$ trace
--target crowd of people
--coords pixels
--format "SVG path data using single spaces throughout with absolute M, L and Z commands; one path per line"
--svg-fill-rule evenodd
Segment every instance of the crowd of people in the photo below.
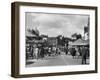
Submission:
M 89 58 L 90 54 L 89 53 L 89 47 L 85 46 L 80 46 L 82 47 L 76 47 L 70 48 L 70 52 L 73 57 L 73 59 L 78 58 L 80 57 L 82 60 L 82 64 L 86 64 L 86 59 Z
M 67 47 L 63 47 L 49 46 L 48 47 L 40 46 L 34 45 L 36 46 L 30 45 L 29 44 L 29 48 L 28 46 L 26 50 L 27 54 L 26 52 L 26 57 L 28 60 L 29 56 L 33 59 L 38 59 L 36 60 L 41 59 L 42 59 L 47 56 L 57 56 L 61 54 L 62 52 L 65 53 L 66 57 L 68 55 L 72 55 L 73 59 L 80 58 L 82 59 L 82 64 L 86 64 L 86 59 L 89 58 L 89 47 L 85 46 L 76 47 L 78 46 L 69 48 Z
M 31 57 L 32 58 L 37 59 L 44 58 L 46 56 L 54 56 L 60 54 L 59 48 L 50 46 L 46 47 L 42 46 L 36 46 L 38 45 L 32 46 L 34 45 L 29 45 L 29 47 L 27 47 L 26 52 L 26 57 L 27 59 Z

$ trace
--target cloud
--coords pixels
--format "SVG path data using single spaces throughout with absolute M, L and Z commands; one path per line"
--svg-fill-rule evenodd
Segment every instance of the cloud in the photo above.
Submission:
M 39 30 L 41 34 L 46 34 L 50 36 L 56 36 L 61 34 L 65 36 L 69 36 L 69 37 L 74 33 L 80 33 L 82 34 L 84 30 L 84 26 L 86 26 L 88 21 L 88 16 L 86 15 L 77 15 L 65 14 L 67 15 L 63 14 L 65 15 L 59 14 L 53 14 L 39 13 L 26 13 L 26 20 L 27 18 L 26 23 L 26 28 L 33 28 L 37 27 Z

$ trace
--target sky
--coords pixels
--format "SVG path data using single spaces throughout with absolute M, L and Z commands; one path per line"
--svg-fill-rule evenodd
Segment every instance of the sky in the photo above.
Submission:
M 90 16 L 86 15 L 72 14 L 58 14 L 44 13 L 40 13 L 29 12 L 25 13 L 25 21 L 26 33 L 27 35 L 27 30 L 29 29 L 33 29 L 37 28 L 39 30 L 40 34 L 41 36 L 41 34 L 48 35 L 50 37 L 55 37 L 59 35 L 62 35 L 66 37 L 71 37 L 72 34 L 77 33 L 83 35 L 84 35 L 84 26 L 87 26 L 88 22 L 88 17 Z

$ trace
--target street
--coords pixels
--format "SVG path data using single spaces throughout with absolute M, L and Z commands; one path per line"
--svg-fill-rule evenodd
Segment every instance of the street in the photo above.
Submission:
M 65 55 L 63 52 L 63 54 L 56 56 L 48 56 L 42 59 L 37 59 L 39 60 L 33 59 L 35 60 L 27 60 L 27 63 L 26 67 L 34 67 L 47 66 L 56 66 L 69 65 L 81 65 L 82 61 L 82 59 L 80 58 L 75 57 L 77 58 L 75 59 L 73 59 L 71 55 Z M 87 63 L 89 63 L 89 59 L 87 59 Z

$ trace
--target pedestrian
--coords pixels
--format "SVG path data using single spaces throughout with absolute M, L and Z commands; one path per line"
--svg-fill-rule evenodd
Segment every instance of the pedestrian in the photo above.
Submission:
M 33 48 L 33 44 L 30 48 L 31 55 L 32 59 L 34 58 L 33 51 L 34 51 Z
M 78 48 L 79 56 L 82 56 L 82 51 L 81 47 Z
M 36 53 L 34 53 L 37 60 L 38 60 L 38 47 L 36 47 L 34 52 Z
M 73 59 L 74 59 L 76 55 L 76 51 L 75 48 L 72 48 L 71 53 L 73 57 Z
M 86 50 L 88 51 L 86 51 L 87 57 L 88 59 L 90 55 L 89 51 L 89 47 L 88 46 Z
M 79 51 L 79 48 L 77 47 L 75 49 L 76 51 L 76 55 L 78 59 L 80 55 Z
M 68 48 L 66 46 L 65 50 L 66 56 L 68 53 Z
M 86 64 L 86 51 L 87 51 L 85 46 L 83 46 L 82 49 L 82 64 Z
M 44 49 L 42 45 L 40 53 L 42 59 L 43 57 L 44 59 Z
M 49 57 L 51 54 L 51 48 L 49 46 L 48 51 Z
M 57 49 L 57 50 L 57 51 L 60 56 L 61 52 L 60 48 Z

